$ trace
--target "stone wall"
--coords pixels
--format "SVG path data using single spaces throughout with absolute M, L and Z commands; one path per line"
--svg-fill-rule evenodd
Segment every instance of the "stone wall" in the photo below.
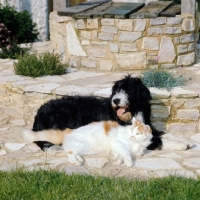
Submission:
M 35 116 L 39 107 L 47 101 L 51 99 L 59 98 L 62 96 L 59 88 L 59 84 L 45 82 L 41 83 L 41 79 L 38 83 L 34 79 L 22 77 L 14 75 L 10 75 L 1 81 L 0 88 L 0 126 L 2 127 L 9 123 L 12 126 L 24 126 L 27 124 L 32 124 Z M 176 88 L 169 92 L 166 90 L 161 90 L 154 88 L 150 88 L 150 90 L 153 100 L 151 100 L 152 118 L 152 122 L 157 129 L 164 130 L 173 133 L 183 134 L 194 133 L 198 133 L 200 130 L 199 123 L 200 117 L 199 113 L 200 109 L 200 102 L 199 93 L 193 92 L 179 88 Z M 70 85 L 70 80 L 69 83 L 64 86 L 65 93 L 62 94 L 69 94 L 66 85 Z M 71 88 L 78 88 L 78 86 L 71 86 Z M 99 79 L 98 75 L 96 78 Z
M 152 68 L 162 68 L 167 69 L 179 66 L 184 66 L 191 65 L 195 60 L 195 19 L 188 15 L 172 17 L 174 18 L 161 17 L 153 19 L 80 19 L 76 20 L 71 17 L 58 16 L 55 11 L 50 14 L 50 38 L 55 52 L 61 54 L 63 62 L 69 62 L 70 65 L 78 68 L 90 69 L 104 71 L 119 71 Z

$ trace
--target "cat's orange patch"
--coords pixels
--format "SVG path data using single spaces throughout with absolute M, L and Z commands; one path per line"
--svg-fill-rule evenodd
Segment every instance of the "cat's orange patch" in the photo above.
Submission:
M 138 131 L 142 134 L 149 135 L 147 134 L 151 133 L 151 129 L 147 130 L 146 125 L 145 125 L 141 123 L 139 123 L 141 124 L 137 123 L 138 127 Z
M 73 133 L 72 132 L 73 130 L 68 128 L 65 130 L 66 135 L 67 134 Z
M 73 154 L 73 152 L 71 151 L 66 152 L 69 154 Z
M 103 125 L 104 125 L 105 134 L 108 135 L 110 130 L 113 128 L 117 127 L 119 125 L 115 122 L 111 121 L 106 121 L 106 123 L 105 121 Z

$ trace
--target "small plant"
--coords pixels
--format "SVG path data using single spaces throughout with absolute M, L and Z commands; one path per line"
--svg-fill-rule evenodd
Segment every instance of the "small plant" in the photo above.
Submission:
M 181 76 L 175 77 L 173 74 L 163 70 L 155 69 L 151 69 L 149 70 L 148 70 L 143 73 L 142 82 L 148 87 L 165 88 L 168 90 L 170 90 L 174 87 L 183 86 L 186 84 L 186 79 Z
M 41 55 L 33 54 L 27 55 L 29 54 L 20 55 L 18 58 L 18 62 L 15 62 L 14 65 L 14 69 L 16 74 L 21 75 L 33 77 L 38 77 L 48 75 L 61 75 L 66 73 L 66 70 L 67 64 L 62 64 L 60 60 L 59 55 L 47 52 L 46 53 L 40 54 Z
M 25 51 L 25 50 L 21 48 L 17 45 L 17 41 L 15 37 L 13 36 L 11 36 L 11 31 L 6 28 L 6 26 L 2 23 L 0 23 L 0 46 L 1 50 L 0 54 L 0 58 L 9 58 L 14 59 L 21 53 L 22 55 Z

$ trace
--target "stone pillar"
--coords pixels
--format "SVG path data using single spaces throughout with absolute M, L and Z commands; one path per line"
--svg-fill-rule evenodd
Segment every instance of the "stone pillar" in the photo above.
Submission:
M 182 0 L 181 3 L 181 13 L 182 15 L 186 14 L 190 14 L 191 15 L 195 18 L 196 6 L 196 0 Z
M 53 10 L 57 10 L 56 11 L 64 9 L 67 7 L 69 7 L 69 1 L 71 0 L 53 0 Z

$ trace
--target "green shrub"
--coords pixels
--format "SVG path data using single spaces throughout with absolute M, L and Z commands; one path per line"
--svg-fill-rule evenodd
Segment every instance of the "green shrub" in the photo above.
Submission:
M 7 6 L 2 6 L 0 3 L 0 19 L 1 23 L 5 24 L 5 25 L 11 32 L 11 37 L 13 37 L 14 36 L 18 43 L 24 43 L 33 42 L 37 39 L 38 33 L 37 29 L 36 28 L 36 24 L 32 22 L 32 20 L 28 12 L 29 11 L 25 11 L 17 12 L 13 7 Z
M 59 55 L 47 52 L 39 55 L 33 54 L 28 54 L 20 55 L 18 58 L 18 62 L 14 63 L 14 69 L 16 74 L 21 75 L 33 77 L 38 77 L 48 75 L 61 75 L 66 73 L 66 69 L 67 65 L 60 62 Z
M 173 74 L 163 70 L 153 69 L 149 69 L 151 70 L 146 70 L 143 74 L 142 78 L 141 78 L 143 83 L 148 87 L 165 88 L 168 90 L 170 90 L 174 87 L 183 86 L 186 84 L 186 79 L 181 76 L 175 77 Z

